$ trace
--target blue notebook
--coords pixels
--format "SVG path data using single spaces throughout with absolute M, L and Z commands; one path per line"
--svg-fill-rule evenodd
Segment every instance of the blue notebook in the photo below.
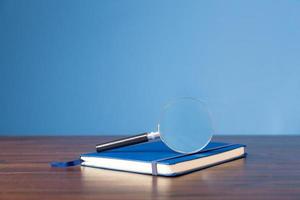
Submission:
M 160 140 L 156 140 L 149 142 L 123 147 L 98 153 L 92 153 L 82 154 L 81 157 L 82 162 L 81 165 L 85 166 L 131 172 L 164 176 L 176 176 L 209 167 L 243 157 L 246 155 L 245 150 L 245 145 L 237 144 L 231 144 L 216 142 L 210 142 L 204 149 L 197 153 L 189 154 L 183 154 L 172 151 Z

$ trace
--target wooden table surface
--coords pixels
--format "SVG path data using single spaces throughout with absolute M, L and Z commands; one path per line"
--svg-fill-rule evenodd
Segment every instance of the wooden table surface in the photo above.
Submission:
M 246 159 L 241 159 L 175 178 L 158 177 L 84 167 L 72 167 L 64 169 L 52 168 L 48 166 L 50 161 L 63 161 L 75 159 L 82 153 L 93 151 L 96 143 L 112 139 L 111 137 L 0 137 L 0 199 L 7 200 L 29 199 L 34 200 L 56 199 L 54 200 L 67 199 L 73 200 L 82 199 L 120 199 L 124 200 L 129 199 L 245 199 L 300 199 L 300 137 L 294 136 L 216 136 L 213 141 L 222 141 L 246 144 L 249 155 Z

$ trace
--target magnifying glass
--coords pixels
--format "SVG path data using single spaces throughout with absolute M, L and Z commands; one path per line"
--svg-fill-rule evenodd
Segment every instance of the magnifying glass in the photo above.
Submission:
M 116 140 L 109 142 L 96 145 L 97 152 L 99 152 L 107 150 L 125 146 L 141 143 L 160 138 L 169 148 L 177 152 L 182 153 L 193 153 L 197 152 L 201 150 L 209 143 L 211 139 L 213 134 L 213 130 L 210 115 L 204 102 L 194 98 L 181 98 L 171 102 L 164 106 L 158 125 L 158 130 L 153 132 L 148 132 L 125 138 Z

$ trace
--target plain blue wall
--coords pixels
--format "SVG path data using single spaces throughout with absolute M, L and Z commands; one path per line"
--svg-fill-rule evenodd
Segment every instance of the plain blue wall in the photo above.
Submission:
M 126 134 L 154 130 L 163 104 L 172 99 L 183 96 L 193 96 L 201 98 L 206 101 L 211 110 L 217 134 L 300 134 L 300 1 L 294 1 L 159 1 L 121 0 L 89 1 L 35 0 L 18 1 L 8 0 L 0 0 L 0 135 L 40 135 L 111 134 Z

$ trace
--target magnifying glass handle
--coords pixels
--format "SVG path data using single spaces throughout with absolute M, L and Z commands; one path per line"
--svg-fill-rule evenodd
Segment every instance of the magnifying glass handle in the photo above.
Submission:
M 129 137 L 108 142 L 107 143 L 97 144 L 96 147 L 97 152 L 99 152 L 112 149 L 135 144 L 146 142 L 152 139 L 158 138 L 159 134 L 158 132 L 152 132 L 150 133 L 144 133 Z

